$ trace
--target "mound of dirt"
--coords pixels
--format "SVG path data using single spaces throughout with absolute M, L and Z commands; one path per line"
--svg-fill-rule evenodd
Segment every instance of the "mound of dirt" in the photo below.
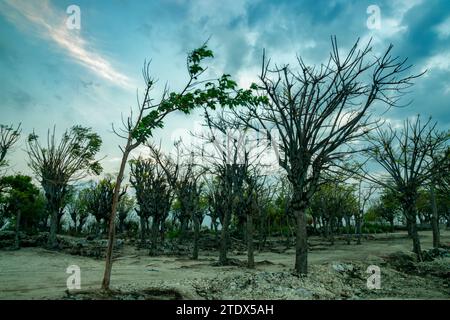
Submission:
M 88 239 L 57 235 L 58 246 L 57 250 L 69 254 L 95 258 L 99 259 L 104 258 L 108 242 L 106 239 Z M 24 233 L 19 233 L 20 242 L 20 246 L 24 248 L 29 247 L 37 247 L 46 248 L 48 237 L 48 233 L 43 232 L 43 233 L 29 235 Z M 15 233 L 11 231 L 2 231 L 0 234 L 0 249 L 8 249 L 14 246 Z M 115 249 L 113 257 L 117 257 L 120 255 L 120 251 L 123 246 L 123 240 L 117 238 L 115 246 Z

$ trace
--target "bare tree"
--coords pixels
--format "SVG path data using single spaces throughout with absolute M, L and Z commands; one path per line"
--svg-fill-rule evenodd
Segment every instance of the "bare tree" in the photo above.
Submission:
M 145 159 L 139 158 L 131 162 L 131 173 L 130 182 L 136 192 L 136 197 L 139 207 L 137 212 L 141 219 L 141 242 L 145 245 L 148 220 L 151 216 L 152 220 L 151 241 L 150 254 L 155 255 L 157 251 L 158 234 L 160 229 L 160 225 L 164 224 L 172 203 L 173 197 L 173 191 L 167 179 L 164 171 L 158 163 L 152 159 Z
M 163 155 L 160 147 L 158 148 L 154 145 L 148 144 L 151 153 L 157 162 L 163 169 L 171 186 L 173 189 L 180 204 L 180 210 L 179 217 L 181 230 L 179 242 L 185 241 L 189 222 L 191 220 L 194 226 L 194 243 L 192 257 L 194 259 L 198 259 L 198 245 L 201 225 L 204 218 L 204 214 L 200 208 L 200 197 L 204 184 L 198 181 L 206 171 L 195 164 L 194 153 L 183 154 L 182 145 L 182 140 L 177 140 L 174 145 L 176 154 L 174 158 L 169 155 Z
M 447 191 L 448 189 L 448 176 L 450 175 L 450 171 L 449 167 L 450 163 L 449 159 L 450 153 L 450 148 L 442 150 L 430 150 L 431 154 L 430 155 L 433 160 L 433 165 L 432 169 L 433 173 L 430 177 L 429 184 L 429 189 L 431 204 L 431 208 L 432 212 L 431 217 L 431 223 L 433 235 L 433 247 L 436 248 L 440 247 L 439 215 L 438 211 L 436 189 L 439 184 L 445 187 L 447 182 Z
M 20 136 L 21 132 L 21 124 L 20 124 L 15 128 L 14 129 L 13 125 L 0 125 L 0 167 L 4 166 L 6 165 L 6 161 L 5 159 L 7 154 L 13 145 L 16 144 Z
M 363 186 L 363 180 L 358 181 L 358 191 L 357 195 L 358 203 L 358 211 L 355 215 L 355 230 L 357 237 L 357 245 L 361 244 L 361 230 L 363 222 L 364 214 L 366 207 L 367 204 L 369 200 L 375 191 L 374 185 L 370 185 L 366 187 Z
M 295 270 L 301 274 L 307 274 L 307 239 L 305 210 L 318 185 L 319 178 L 322 171 L 347 159 L 347 157 L 359 151 L 354 143 L 379 125 L 377 119 L 373 119 L 374 102 L 378 101 L 394 107 L 398 104 L 403 89 L 410 87 L 415 76 L 406 76 L 402 75 L 411 67 L 406 64 L 406 59 L 402 60 L 391 55 L 393 45 L 390 45 L 383 55 L 367 62 L 372 50 L 370 42 L 360 49 L 358 40 L 346 56 L 342 57 L 338 50 L 336 39 L 332 37 L 332 50 L 328 62 L 318 67 L 307 66 L 302 59 L 298 57 L 298 71 L 288 66 L 271 68 L 270 63 L 263 55 L 263 61 L 259 88 L 268 99 L 267 103 L 248 106 L 247 112 L 236 110 L 235 115 L 248 126 L 257 131 L 262 131 L 271 136 L 272 130 L 276 130 L 280 138 L 280 166 L 284 169 L 293 188 L 292 209 L 297 220 L 297 228 Z
M 261 157 L 267 147 L 263 142 L 261 148 L 258 141 L 252 143 L 250 136 L 241 123 L 230 117 L 222 109 L 214 117 L 205 109 L 205 126 L 209 129 L 204 133 L 196 136 L 205 143 L 201 148 L 201 156 L 205 166 L 209 168 L 209 172 L 216 177 L 215 194 L 209 199 L 215 201 L 214 206 L 221 223 L 221 234 L 218 265 L 226 265 L 228 261 L 227 254 L 229 242 L 229 228 L 233 217 L 237 219 L 237 227 L 243 227 L 243 221 L 247 223 L 247 241 L 249 252 L 249 267 L 254 267 L 253 248 L 253 224 L 252 220 L 254 213 L 259 208 L 256 193 L 260 190 L 258 169 L 262 168 Z
M 448 133 L 436 131 L 436 123 L 431 123 L 431 118 L 422 124 L 418 115 L 415 120 L 406 120 L 403 129 L 399 132 L 389 125 L 386 129 L 377 129 L 375 135 L 371 136 L 369 140 L 371 147 L 368 151 L 369 156 L 383 167 L 388 174 L 388 178 L 377 177 L 368 172 L 364 173 L 365 178 L 386 188 L 393 190 L 396 194 L 401 204 L 405 216 L 410 226 L 411 235 L 413 240 L 413 250 L 417 255 L 418 259 L 422 261 L 422 254 L 419 235 L 417 228 L 417 207 L 418 191 L 421 186 L 432 178 L 433 174 L 433 166 L 440 166 L 433 160 L 432 153 L 444 148 L 450 136 Z
M 78 126 L 74 126 L 69 130 L 65 131 L 59 143 L 55 139 L 55 128 L 52 133 L 48 130 L 46 146 L 42 146 L 38 140 L 38 136 L 33 133 L 29 135 L 28 139 L 27 150 L 29 157 L 29 166 L 38 178 L 44 190 L 47 201 L 47 209 L 51 216 L 50 234 L 48 240 L 48 246 L 54 248 L 58 246 L 56 236 L 58 228 L 59 217 L 63 213 L 63 209 L 69 190 L 69 184 L 79 180 L 90 174 L 99 174 L 102 169 L 98 160 L 95 160 L 95 156 L 99 150 L 102 142 L 100 137 L 89 128 Z

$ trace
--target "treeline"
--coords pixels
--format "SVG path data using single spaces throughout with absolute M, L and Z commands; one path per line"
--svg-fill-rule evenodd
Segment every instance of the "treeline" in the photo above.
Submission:
M 349 244 L 353 238 L 360 244 L 363 232 L 375 231 L 376 220 L 383 219 L 393 229 L 396 223 L 403 221 L 412 239 L 414 252 L 422 260 L 422 252 L 418 233 L 419 223 L 429 223 L 433 231 L 434 246 L 439 246 L 439 223 L 449 219 L 449 171 L 450 165 L 449 132 L 437 130 L 437 124 L 430 119 L 424 121 L 419 117 L 405 119 L 403 128 L 396 128 L 384 123 L 376 108 L 382 105 L 392 108 L 400 105 L 404 90 L 411 87 L 420 74 L 411 74 L 405 59 L 393 56 L 391 45 L 382 55 L 373 57 L 371 44 L 361 46 L 358 42 L 343 56 L 338 49 L 337 40 L 333 38 L 329 60 L 322 65 L 309 66 L 299 57 L 297 67 L 272 65 L 264 53 L 258 82 L 245 91 L 227 73 L 210 81 L 204 79 L 204 60 L 214 57 L 206 45 L 191 52 L 187 59 L 188 80 L 185 87 L 176 93 L 166 89 L 158 102 L 150 97 L 155 84 L 146 62 L 143 71 L 145 86 L 143 98 L 138 100 L 138 112 L 125 119 L 122 131 L 113 129 L 124 141 L 121 164 L 117 176 L 105 178 L 81 190 L 73 191 L 73 186 L 88 175 L 100 175 L 101 167 L 96 157 L 101 144 L 101 138 L 89 128 L 74 125 L 59 140 L 51 130 L 43 146 L 36 134 L 29 134 L 27 141 L 29 165 L 41 185 L 44 197 L 37 195 L 29 200 L 38 202 L 45 198 L 45 219 L 49 220 L 49 247 L 56 247 L 61 215 L 68 211 L 74 222 L 74 234 L 80 234 L 87 213 L 95 217 L 97 234 L 107 234 L 109 238 L 103 289 L 109 288 L 114 240 L 117 232 L 124 234 L 134 229 L 127 217 L 134 210 L 139 217 L 139 243 L 149 247 L 150 254 L 156 254 L 169 233 L 177 233 L 182 244 L 192 240 L 192 258 L 197 258 L 205 217 L 209 216 L 210 228 L 217 238 L 219 247 L 219 264 L 226 264 L 231 237 L 245 241 L 248 247 L 248 267 L 254 267 L 254 243 L 262 246 L 270 235 L 286 236 L 286 245 L 295 244 L 295 270 L 301 274 L 307 274 L 308 234 L 317 233 L 334 242 L 334 235 L 343 234 Z M 199 108 L 203 109 L 205 131 L 194 136 L 199 143 L 187 146 L 177 141 L 173 152 L 165 153 L 151 140 L 154 130 L 163 127 L 165 117 L 174 112 L 188 113 Z M 2 164 L 7 152 L 18 139 L 20 127 L 2 126 Z M 5 182 L 2 188 L 2 212 L 11 207 L 13 185 Z M 145 146 L 151 156 L 129 159 L 131 152 L 140 146 Z M 275 155 L 275 161 L 264 162 L 267 150 Z M 10 209 L 20 222 L 17 209 Z M 127 167 L 130 172 L 128 180 L 125 174 Z

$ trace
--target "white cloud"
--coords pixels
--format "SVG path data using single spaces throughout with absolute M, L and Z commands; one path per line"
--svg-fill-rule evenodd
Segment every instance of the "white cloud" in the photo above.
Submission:
M 430 57 L 426 62 L 425 67 L 425 69 L 429 70 L 433 70 L 450 71 L 450 51 L 446 52 L 443 52 Z
M 13 24 L 22 31 L 35 32 L 41 37 L 51 41 L 64 50 L 78 63 L 82 65 L 98 76 L 114 84 L 124 88 L 129 89 L 134 87 L 127 76 L 114 69 L 110 62 L 100 54 L 93 50 L 91 44 L 84 40 L 76 30 L 69 30 L 66 26 L 66 20 L 68 16 L 65 11 L 59 12 L 54 8 L 49 0 L 36 1 L 14 0 L 6 0 L 0 4 L 0 13 L 6 17 Z
M 440 38 L 448 38 L 450 35 L 450 15 L 448 18 L 441 23 L 435 27 L 435 30 L 438 34 Z

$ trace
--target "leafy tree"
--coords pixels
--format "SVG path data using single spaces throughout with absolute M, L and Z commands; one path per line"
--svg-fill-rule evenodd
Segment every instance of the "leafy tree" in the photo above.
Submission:
M 38 188 L 32 184 L 32 177 L 21 175 L 17 175 L 13 176 L 7 176 L 0 178 L 0 191 L 1 195 L 2 209 L 4 216 L 11 219 L 15 219 L 16 230 L 15 241 L 15 247 L 20 248 L 19 237 L 20 229 L 30 230 L 35 227 L 40 215 L 42 215 L 44 211 L 44 204 L 43 200 L 40 196 L 40 192 Z
M 350 243 L 350 230 L 351 226 L 350 222 L 351 218 L 358 210 L 358 201 L 354 194 L 354 188 L 350 185 L 340 184 L 333 182 L 328 182 L 323 184 L 322 184 L 312 198 L 310 206 L 313 216 L 320 218 L 323 222 L 324 231 L 325 236 L 329 238 L 332 244 L 334 244 L 334 233 L 336 228 L 340 221 L 344 218 L 346 222 L 347 232 L 347 243 Z
M 90 188 L 86 188 L 79 190 L 74 189 L 76 188 L 72 188 L 72 190 L 67 198 L 66 210 L 73 222 L 73 234 L 81 234 L 84 225 L 89 215 L 87 204 L 87 198 L 90 192 Z
M 101 222 L 103 221 L 103 229 L 106 234 L 108 228 L 109 220 L 110 222 L 109 216 L 111 212 L 111 209 L 115 184 L 112 177 L 106 177 L 98 182 L 94 183 L 88 188 L 88 192 L 84 193 L 84 199 L 87 211 L 93 215 L 96 219 L 97 223 L 97 235 L 99 235 L 100 231 Z M 126 189 L 122 189 L 119 195 L 119 203 L 124 195 L 126 194 Z
M 107 252 L 105 270 L 102 285 L 103 290 L 109 290 L 112 265 L 112 253 L 114 244 L 115 230 L 114 224 L 117 208 L 119 192 L 129 155 L 132 151 L 152 137 L 155 129 L 163 127 L 165 118 L 173 112 L 178 111 L 188 114 L 196 108 L 203 106 L 214 109 L 218 105 L 231 108 L 245 104 L 252 100 L 256 102 L 259 98 L 252 95 L 252 90 L 242 90 L 237 88 L 237 83 L 231 79 L 230 75 L 226 74 L 213 81 L 200 81 L 199 79 L 206 69 L 201 65 L 205 59 L 213 57 L 213 53 L 205 44 L 191 52 L 187 58 L 187 68 L 189 79 L 183 89 L 178 92 L 169 92 L 166 86 L 160 101 L 156 103 L 150 96 L 150 92 L 154 87 L 155 82 L 150 76 L 149 63 L 144 64 L 143 74 L 145 82 L 144 98 L 138 102 L 138 110 L 136 118 L 130 116 L 126 122 L 122 133 L 113 130 L 126 141 L 125 146 L 121 149 L 123 154 L 114 192 Z
M 395 192 L 388 188 L 384 188 L 382 192 L 380 197 L 379 210 L 379 216 L 385 220 L 389 223 L 391 227 L 391 231 L 394 231 L 394 222 L 395 218 L 401 210 L 401 203 L 399 202 Z
M 58 244 L 56 236 L 60 217 L 63 213 L 69 191 L 70 184 L 85 177 L 87 174 L 99 174 L 102 169 L 98 160 L 95 160 L 95 156 L 99 150 L 102 142 L 100 137 L 89 128 L 78 126 L 73 126 L 70 130 L 66 130 L 58 144 L 55 139 L 55 128 L 51 134 L 48 130 L 46 146 L 41 145 L 36 134 L 33 133 L 28 136 L 27 150 L 29 157 L 29 166 L 40 181 L 41 185 L 44 190 L 47 201 L 47 209 L 50 214 L 50 232 L 48 242 L 49 248 L 56 248 Z

